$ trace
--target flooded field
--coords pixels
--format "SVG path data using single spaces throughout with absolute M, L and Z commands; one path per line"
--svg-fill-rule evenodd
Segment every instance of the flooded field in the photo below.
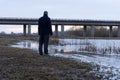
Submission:
M 95 39 L 59 39 L 59 44 L 57 45 L 49 45 L 49 52 L 51 56 L 57 56 L 61 57 L 75 59 L 73 60 L 80 61 L 90 63 L 94 65 L 98 65 L 98 67 L 97 67 L 93 70 L 93 74 L 94 73 L 99 76 L 102 75 L 104 78 L 104 80 L 119 80 L 120 78 L 120 40 L 111 40 Z M 23 41 L 18 43 L 14 45 L 11 46 L 13 47 L 26 48 L 36 50 L 34 51 L 38 51 L 38 46 L 39 46 L 37 41 L 33 41 L 25 40 L 27 41 Z

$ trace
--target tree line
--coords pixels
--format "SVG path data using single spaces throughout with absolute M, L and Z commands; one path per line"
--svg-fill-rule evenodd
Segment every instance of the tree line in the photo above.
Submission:
M 94 37 L 109 37 L 109 28 L 105 26 L 106 27 L 101 26 L 103 27 L 100 26 L 96 26 L 98 27 L 94 27 Z M 83 37 L 83 28 L 77 28 L 73 27 L 68 30 L 64 32 L 64 36 L 65 36 L 68 37 L 66 36 L 77 37 Z M 117 37 L 117 33 L 118 33 L 117 27 L 113 27 L 112 32 L 112 37 Z M 86 37 L 91 37 L 91 27 L 89 26 L 87 26 L 86 35 Z

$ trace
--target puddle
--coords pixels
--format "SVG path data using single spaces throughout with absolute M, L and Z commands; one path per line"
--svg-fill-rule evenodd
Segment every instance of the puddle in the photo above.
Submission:
M 34 50 L 38 52 L 38 47 L 39 45 L 37 41 L 24 40 L 24 41 L 16 43 L 16 44 L 10 46 L 12 47 L 23 48 L 30 49 Z
M 70 45 L 62 46 L 62 48 L 59 44 L 58 46 L 53 45 L 49 45 L 49 46 L 48 50 L 52 52 L 53 54 L 53 52 L 57 52 L 61 53 L 68 52 L 78 51 L 79 50 L 75 48 L 76 46 L 77 45 Z M 35 41 L 25 40 L 24 41 L 16 43 L 16 44 L 10 46 L 12 47 L 23 48 L 30 49 L 34 50 L 38 52 L 39 42 Z M 73 48 L 73 47 L 74 47 L 74 48 Z
M 79 54 L 67 54 L 69 53 L 80 52 L 80 48 L 84 48 L 87 45 L 91 45 L 91 44 L 96 46 L 98 50 L 101 48 L 105 48 L 109 46 L 112 50 L 113 49 L 117 47 L 120 47 L 119 44 L 120 46 L 120 41 L 118 40 L 95 40 L 89 39 L 91 40 L 69 39 L 61 39 L 58 41 L 60 41 L 59 45 L 49 45 L 49 48 L 48 49 L 51 56 L 57 56 L 66 58 L 70 58 L 75 60 L 77 61 L 81 61 L 93 64 L 94 65 L 99 65 L 99 67 L 95 69 L 94 70 L 94 71 L 96 75 L 100 75 L 104 76 L 104 80 L 120 80 L 120 54 L 116 54 L 111 50 L 111 53 L 106 55 L 104 56 L 105 55 L 104 54 L 99 52 L 99 54 L 103 55 L 103 56 L 95 55 L 90 56 L 83 54 L 85 55 Z M 38 52 L 38 42 L 34 41 L 27 40 L 25 41 L 20 42 L 15 45 L 11 45 L 12 47 L 25 48 L 32 49 Z M 86 51 L 86 53 L 90 52 L 91 51 Z M 83 51 L 85 52 L 85 48 Z M 109 51 L 107 52 L 109 53 Z

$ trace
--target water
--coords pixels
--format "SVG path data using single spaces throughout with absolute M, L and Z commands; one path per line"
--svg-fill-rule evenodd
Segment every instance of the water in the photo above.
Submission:
M 16 43 L 15 45 L 11 45 L 11 47 L 23 48 L 30 49 L 37 51 L 38 51 L 38 47 L 39 45 L 37 41 L 24 40 L 24 41 Z
M 114 52 L 114 48 L 119 48 L 120 46 L 120 41 L 118 40 L 102 40 L 96 39 L 98 40 L 88 39 L 85 40 L 81 39 L 60 39 L 59 41 L 59 45 L 49 45 L 49 52 L 51 56 L 57 56 L 66 58 L 70 58 L 75 60 L 77 61 L 81 61 L 93 64 L 94 65 L 99 65 L 99 67 L 95 68 L 94 71 L 96 75 L 100 75 L 104 76 L 104 80 L 120 80 L 120 54 Z M 36 51 L 38 51 L 38 42 L 34 41 L 32 41 L 26 40 L 28 41 L 23 41 L 16 44 L 17 45 L 12 45 L 12 47 L 25 48 L 32 49 Z M 92 53 L 92 51 L 85 51 L 88 49 L 82 49 L 87 47 L 85 46 L 92 46 L 90 45 L 94 46 L 93 45 L 95 46 L 97 50 L 95 53 Z M 105 51 L 108 53 L 106 54 L 101 53 L 103 52 L 98 51 L 99 50 L 104 48 L 106 49 L 107 47 L 107 50 L 109 46 L 111 50 L 109 51 L 110 50 Z M 67 54 L 70 53 L 75 53 L 75 52 L 78 54 Z M 81 53 L 83 50 L 84 54 L 82 53 L 81 55 L 80 51 Z

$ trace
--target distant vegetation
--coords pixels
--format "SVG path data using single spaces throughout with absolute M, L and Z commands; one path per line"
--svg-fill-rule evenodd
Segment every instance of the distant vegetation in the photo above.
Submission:
M 65 31 L 64 36 L 65 37 L 71 36 L 72 37 L 83 37 L 83 28 L 75 28 L 77 29 L 73 28 L 68 29 L 70 30 Z M 109 37 L 109 29 L 106 28 L 108 27 L 95 27 L 94 32 L 94 37 Z M 88 25 L 86 33 L 86 37 L 91 37 L 91 27 L 89 26 Z M 112 37 L 117 37 L 117 28 L 114 27 L 112 30 Z

